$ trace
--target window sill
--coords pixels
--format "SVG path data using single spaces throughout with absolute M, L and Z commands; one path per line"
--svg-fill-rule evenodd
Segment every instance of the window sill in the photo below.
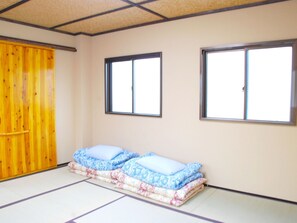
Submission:
M 134 113 L 118 112 L 105 112 L 105 114 L 112 115 L 118 115 L 133 116 L 145 117 L 158 118 L 162 118 L 162 114 L 158 115 L 150 114 L 142 114 Z
M 214 121 L 225 122 L 242 123 L 259 124 L 264 124 L 281 125 L 294 126 L 297 124 L 293 122 L 275 121 L 257 120 L 247 120 L 223 118 L 214 118 L 204 117 L 200 117 L 200 120 L 203 121 Z

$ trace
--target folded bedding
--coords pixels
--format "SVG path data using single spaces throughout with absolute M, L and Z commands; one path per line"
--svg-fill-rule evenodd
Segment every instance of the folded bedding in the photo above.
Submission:
M 118 185 L 117 183 L 118 186 L 123 185 L 125 185 L 136 188 L 138 190 L 156 194 L 169 198 L 173 199 L 184 200 L 188 197 L 191 192 L 196 190 L 200 188 L 207 180 L 204 178 L 199 178 L 187 184 L 181 188 L 177 190 L 168 189 L 164 188 L 158 187 L 153 186 L 131 177 L 125 174 L 121 171 L 120 171 L 116 173 L 116 174 Z
M 122 150 L 111 159 L 108 160 L 104 159 L 98 159 L 98 155 L 98 153 L 95 154 L 94 150 L 90 152 L 90 148 L 83 148 L 78 150 L 73 154 L 73 156 L 75 162 L 85 167 L 96 170 L 100 170 L 104 171 L 109 170 L 114 170 L 122 167 L 126 161 L 130 160 L 132 158 L 140 156 L 136 153 L 130 152 L 126 150 Z M 101 154 L 100 155 L 102 156 L 102 152 Z
M 90 148 L 84 148 L 76 151 L 73 156 L 74 160 L 68 164 L 70 171 L 85 176 L 115 184 L 116 188 L 127 190 L 143 196 L 152 199 L 176 206 L 182 205 L 196 194 L 204 189 L 204 183 L 207 181 L 199 171 L 202 165 L 196 162 L 185 164 L 159 156 L 153 153 L 149 153 L 139 157 L 138 154 L 129 152 L 125 150 L 103 146 L 98 146 Z
M 124 183 L 117 182 L 116 185 L 116 187 L 122 189 L 127 190 L 152 199 L 155 200 L 172 205 L 176 206 L 180 206 L 197 194 L 199 192 L 203 190 L 204 189 L 204 185 L 203 184 L 190 191 L 186 195 L 183 200 L 174 197 L 172 198 L 155 193 L 144 190 L 140 188 L 134 187 L 127 184 L 122 184 Z
M 144 182 L 153 186 L 169 189 L 177 190 L 181 188 L 187 184 L 192 181 L 203 177 L 203 173 L 198 172 L 202 165 L 200 163 L 196 162 L 185 164 L 185 167 L 181 170 L 173 174 L 169 175 L 162 173 L 153 171 L 152 168 L 147 168 L 140 164 L 140 159 L 150 156 L 157 156 L 153 153 L 149 153 L 144 155 L 130 160 L 125 163 L 122 167 L 122 171 L 127 175 L 134 178 Z
M 109 171 L 101 171 L 85 167 L 73 161 L 71 161 L 68 165 L 70 171 L 74 173 L 100 180 L 102 180 L 102 181 L 115 184 L 117 181 L 117 177 L 119 172 L 121 172 L 120 169 L 113 170 Z

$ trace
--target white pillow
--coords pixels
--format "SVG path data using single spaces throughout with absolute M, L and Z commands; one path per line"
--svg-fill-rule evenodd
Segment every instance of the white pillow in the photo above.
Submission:
M 186 166 L 186 165 L 177 161 L 173 160 L 163 157 L 156 155 L 152 155 L 154 156 L 148 156 L 138 159 L 140 160 L 135 161 L 140 165 L 155 172 L 157 172 L 166 175 L 171 175 L 176 173 L 179 171 L 183 170 Z
M 86 151 L 86 155 L 91 157 L 103 160 L 110 160 L 117 156 L 118 155 L 123 152 L 123 149 L 119 147 L 106 145 L 97 145 L 87 149 Z

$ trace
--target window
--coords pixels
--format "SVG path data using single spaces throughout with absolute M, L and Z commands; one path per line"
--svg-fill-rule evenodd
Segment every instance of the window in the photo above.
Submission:
M 105 59 L 105 65 L 106 69 L 105 73 L 106 77 L 106 113 L 120 114 L 137 115 L 154 116 L 161 117 L 161 83 L 162 79 L 161 70 L 161 53 L 151 53 L 147 54 L 110 58 Z
M 274 123 L 295 124 L 296 112 L 296 40 L 288 40 L 284 41 L 278 41 L 250 44 L 242 46 L 211 48 L 205 48 L 201 49 L 201 108 L 200 115 L 201 119 L 220 120 L 231 120 L 255 122 L 265 122 Z

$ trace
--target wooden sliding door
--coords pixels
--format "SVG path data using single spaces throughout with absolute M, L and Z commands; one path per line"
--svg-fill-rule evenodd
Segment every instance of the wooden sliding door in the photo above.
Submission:
M 52 49 L 42 48 L 26 45 L 22 45 L 6 42 L 0 42 L 0 179 L 3 179 L 50 168 L 56 166 L 55 116 L 55 87 L 54 64 L 54 52 Z

